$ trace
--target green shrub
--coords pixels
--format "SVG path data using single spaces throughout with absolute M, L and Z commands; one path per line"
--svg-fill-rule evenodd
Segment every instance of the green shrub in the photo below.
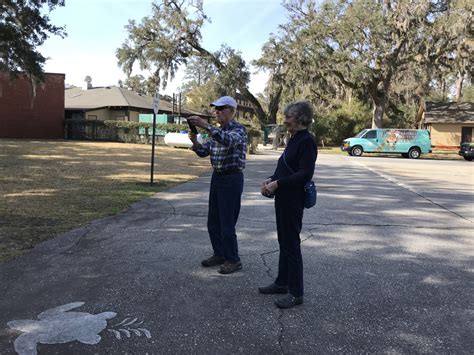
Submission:
M 103 122 L 104 125 L 108 127 L 124 128 L 129 129 L 136 128 L 140 128 L 151 129 L 153 125 L 150 123 L 139 122 L 119 121 L 89 121 L 92 122 Z M 167 123 L 165 124 L 161 123 L 155 125 L 157 130 L 163 130 L 169 132 L 179 132 L 183 130 L 187 130 L 189 126 L 182 124 Z M 151 130 L 148 131 L 151 133 Z
M 371 126 L 372 114 L 370 108 L 369 108 L 357 100 L 354 100 L 348 104 L 347 102 L 341 103 L 339 107 L 334 110 L 326 112 L 319 112 L 316 119 L 311 128 L 314 133 L 320 142 L 323 141 L 327 144 L 339 145 L 343 139 L 353 136 L 362 130 Z

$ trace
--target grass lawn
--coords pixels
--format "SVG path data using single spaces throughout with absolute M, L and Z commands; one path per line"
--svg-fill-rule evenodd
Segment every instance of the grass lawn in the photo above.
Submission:
M 156 146 L 155 153 L 154 186 L 150 186 L 150 173 L 151 145 L 145 145 L 101 142 L 29 140 L 0 140 L 0 262 L 8 260 L 20 255 L 38 243 L 61 233 L 105 216 L 112 215 L 124 210 L 133 203 L 175 185 L 195 178 L 211 168 L 208 159 L 200 159 L 190 150 Z
M 160 146 L 156 146 L 154 186 L 150 186 L 150 166 L 151 146 L 147 145 L 102 142 L 29 140 L 0 140 L 0 262 L 8 260 L 20 255 L 38 243 L 56 235 L 105 216 L 113 215 L 125 209 L 133 203 L 175 185 L 195 178 L 211 168 L 208 159 L 200 159 L 192 152 L 186 149 L 176 149 Z M 431 154 L 423 155 L 420 159 L 463 159 L 457 155 L 457 151 L 435 151 Z M 320 154 L 347 154 L 338 147 L 319 148 Z M 393 154 L 395 158 L 400 154 Z

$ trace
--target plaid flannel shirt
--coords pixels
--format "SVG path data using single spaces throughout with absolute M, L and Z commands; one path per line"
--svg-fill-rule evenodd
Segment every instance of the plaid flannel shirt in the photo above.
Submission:
M 221 128 L 212 127 L 210 132 L 211 138 L 209 141 L 203 144 L 199 144 L 194 150 L 198 156 L 203 157 L 210 155 L 211 164 L 214 169 L 219 172 L 234 170 L 243 170 L 245 167 L 246 153 L 247 137 L 245 127 L 234 120 L 231 120 L 228 124 Z

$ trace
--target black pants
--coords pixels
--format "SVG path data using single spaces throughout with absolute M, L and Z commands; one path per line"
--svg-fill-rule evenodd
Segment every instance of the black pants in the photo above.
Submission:
M 275 207 L 277 228 L 278 240 L 280 249 L 279 258 L 278 276 L 275 281 L 276 284 L 282 286 L 288 286 L 290 294 L 296 297 L 303 296 L 304 291 L 303 280 L 303 264 L 300 243 L 301 245 L 300 234 L 302 227 L 303 212 L 304 206 L 300 194 L 280 193 L 275 196 Z

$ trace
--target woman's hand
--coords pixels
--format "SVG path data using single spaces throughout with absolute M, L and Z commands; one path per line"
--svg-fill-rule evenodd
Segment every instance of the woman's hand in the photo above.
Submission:
M 278 182 L 276 181 L 272 181 L 265 185 L 265 192 L 269 195 L 274 195 L 275 190 L 278 188 Z
M 269 179 L 264 180 L 261 185 L 261 194 L 264 195 L 265 195 L 266 184 L 267 185 L 270 181 L 271 183 L 271 178 L 267 178 Z
M 272 197 L 274 194 L 274 192 L 278 187 L 277 181 L 272 181 L 271 178 L 267 178 L 269 179 L 264 180 L 261 185 L 261 194 L 267 197 Z

